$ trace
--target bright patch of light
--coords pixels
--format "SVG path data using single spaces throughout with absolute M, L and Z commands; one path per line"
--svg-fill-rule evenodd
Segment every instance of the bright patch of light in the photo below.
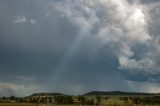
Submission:
M 144 18 L 145 16 L 142 10 L 142 9 L 137 8 L 134 13 L 132 17 L 133 20 L 136 21 L 144 22 L 145 21 Z

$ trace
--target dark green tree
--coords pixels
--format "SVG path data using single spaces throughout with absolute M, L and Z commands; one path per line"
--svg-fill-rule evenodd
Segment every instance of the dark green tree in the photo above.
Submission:
M 78 100 L 81 102 L 79 103 L 83 105 L 86 104 L 86 98 L 83 96 L 78 96 Z
M 101 101 L 101 96 L 96 96 L 96 105 L 99 106 L 99 105 Z

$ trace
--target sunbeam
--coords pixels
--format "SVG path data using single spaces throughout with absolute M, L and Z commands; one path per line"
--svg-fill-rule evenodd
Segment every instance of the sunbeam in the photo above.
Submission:
M 65 69 L 67 66 L 69 62 L 74 54 L 78 47 L 81 43 L 85 37 L 85 34 L 86 36 L 88 32 L 87 29 L 83 28 L 84 29 L 81 29 L 80 33 L 79 33 L 74 41 L 71 45 L 71 46 L 67 52 L 64 56 L 61 62 L 53 72 L 50 77 L 51 79 L 49 80 L 55 83 L 59 80 L 62 76 L 61 76 L 65 70 Z

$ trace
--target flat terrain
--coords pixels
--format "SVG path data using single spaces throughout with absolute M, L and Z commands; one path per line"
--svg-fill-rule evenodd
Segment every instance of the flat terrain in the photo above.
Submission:
M 0 103 L 0 106 L 36 106 L 38 105 L 37 104 L 31 103 Z M 160 105 L 139 105 L 127 104 L 123 105 L 125 104 L 122 105 L 118 104 L 120 105 L 116 104 L 118 105 L 113 104 L 115 105 L 111 104 L 113 105 L 109 104 L 107 105 L 99 105 L 102 106 L 160 106 Z M 49 104 L 51 105 L 47 104 L 49 105 L 45 104 L 39 104 L 38 106 L 82 106 L 82 105 L 74 105 L 76 104 L 72 105 L 61 105 Z M 85 106 L 86 106 L 88 105 L 83 105 Z
M 0 103 L 0 106 L 37 106 L 37 105 L 38 104 L 30 103 Z M 48 104 L 39 104 L 38 106 L 76 106 L 76 105 L 60 105 L 50 104 L 46 105 Z M 78 104 L 77 106 L 80 106 Z

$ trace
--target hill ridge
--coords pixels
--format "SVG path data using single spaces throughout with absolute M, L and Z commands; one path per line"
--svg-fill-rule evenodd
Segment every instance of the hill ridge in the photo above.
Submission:
M 133 92 L 119 91 L 93 91 L 83 94 L 87 96 L 88 95 L 157 95 L 160 93 L 152 93 L 138 92 Z
M 49 93 L 42 92 L 38 93 L 34 93 L 29 96 L 60 96 L 65 94 L 59 93 Z
M 160 93 L 153 93 L 139 92 L 134 92 L 120 91 L 92 91 L 88 92 L 84 94 L 81 95 L 84 96 L 90 96 L 94 95 L 105 96 L 105 95 L 112 96 L 132 96 L 133 95 L 134 96 L 136 95 L 139 96 L 137 95 L 141 96 L 139 95 L 144 96 L 155 96 L 160 95 Z M 49 93 L 42 92 L 38 93 L 34 93 L 29 96 L 29 97 L 34 96 L 63 96 L 67 94 L 58 93 L 54 92 L 56 93 Z

